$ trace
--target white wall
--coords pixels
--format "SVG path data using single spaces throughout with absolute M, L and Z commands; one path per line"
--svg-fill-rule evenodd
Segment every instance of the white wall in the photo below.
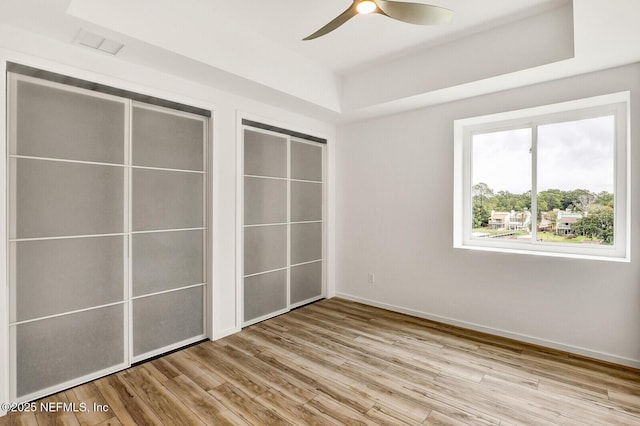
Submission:
M 213 161 L 211 165 L 213 185 L 210 201 L 213 215 L 212 229 L 213 239 L 213 293 L 210 297 L 213 308 L 213 316 L 209 332 L 210 337 L 218 338 L 239 330 L 240 325 L 236 317 L 236 273 L 235 269 L 236 221 L 236 162 L 237 118 L 239 114 L 247 114 L 266 123 L 329 139 L 329 162 L 334 155 L 333 144 L 336 129 L 332 125 L 288 111 L 240 97 L 155 70 L 122 61 L 115 57 L 73 45 L 62 43 L 13 28 L 0 26 L 0 72 L 7 60 L 129 90 L 213 110 Z M 0 370 L 0 402 L 8 401 L 8 358 L 6 329 L 8 324 L 6 270 L 3 266 L 4 274 L 0 274 Z M 333 220 L 333 175 L 328 176 L 328 196 L 329 208 L 327 220 L 330 227 Z M 5 140 L 4 106 L 6 102 L 2 83 L 0 115 L 0 136 Z M 328 239 L 328 267 L 332 269 L 333 249 L 333 239 L 330 233 Z M 0 173 L 0 195 L 6 190 L 5 173 Z M 0 222 L 5 224 L 4 197 L 0 203 Z M 328 274 L 328 291 L 333 292 L 332 274 Z M 0 267 L 5 265 L 4 247 L 0 252 Z M 3 161 L 0 170 L 5 170 Z M 329 173 L 334 169 L 330 164 Z
M 640 113 L 640 64 L 477 97 L 392 116 L 341 126 L 338 130 L 336 161 L 337 197 L 336 283 L 337 295 L 392 309 L 629 365 L 640 367 L 640 242 L 640 206 L 638 117 Z M 632 242 L 630 263 L 593 261 L 453 249 L 453 119 L 530 107 L 614 92 L 632 90 L 631 178 L 632 182 Z M 375 272 L 375 284 L 367 284 L 367 272 Z

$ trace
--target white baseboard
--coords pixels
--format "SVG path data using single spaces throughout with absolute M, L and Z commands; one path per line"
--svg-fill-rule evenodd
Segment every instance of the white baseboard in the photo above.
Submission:
M 630 367 L 640 369 L 640 361 L 610 354 L 548 340 L 495 328 L 485 326 L 438 315 L 431 314 L 385 303 L 367 299 L 352 295 L 338 292 L 335 297 L 337 297 L 396 312 L 455 326 L 511 339 L 554 349 L 599 360 Z

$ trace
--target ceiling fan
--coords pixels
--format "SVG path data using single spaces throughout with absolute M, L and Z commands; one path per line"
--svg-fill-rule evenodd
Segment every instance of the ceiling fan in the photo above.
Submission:
M 317 31 L 302 40 L 311 40 L 323 36 L 336 29 L 353 17 L 359 14 L 365 14 L 376 13 L 404 22 L 421 25 L 430 25 L 448 23 L 451 19 L 453 15 L 453 11 L 442 7 L 418 3 L 412 3 L 388 0 L 353 0 L 352 5 L 337 17 Z

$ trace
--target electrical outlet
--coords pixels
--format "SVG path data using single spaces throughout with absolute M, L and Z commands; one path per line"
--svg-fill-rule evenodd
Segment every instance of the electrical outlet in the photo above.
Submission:
M 373 272 L 369 272 L 371 273 L 368 273 L 368 283 L 371 284 L 375 283 L 375 274 Z

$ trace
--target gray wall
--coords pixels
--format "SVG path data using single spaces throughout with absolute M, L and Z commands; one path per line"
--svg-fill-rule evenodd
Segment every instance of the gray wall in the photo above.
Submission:
M 638 243 L 640 199 L 638 144 L 638 123 L 640 96 L 640 66 L 636 64 L 610 70 L 492 94 L 383 118 L 346 125 L 339 127 L 336 160 L 337 192 L 336 287 L 339 295 L 418 315 L 640 367 L 640 248 Z M 616 92 L 632 90 L 631 189 L 631 264 L 453 249 L 453 120 Z M 367 272 L 375 272 L 376 282 L 368 285 Z

